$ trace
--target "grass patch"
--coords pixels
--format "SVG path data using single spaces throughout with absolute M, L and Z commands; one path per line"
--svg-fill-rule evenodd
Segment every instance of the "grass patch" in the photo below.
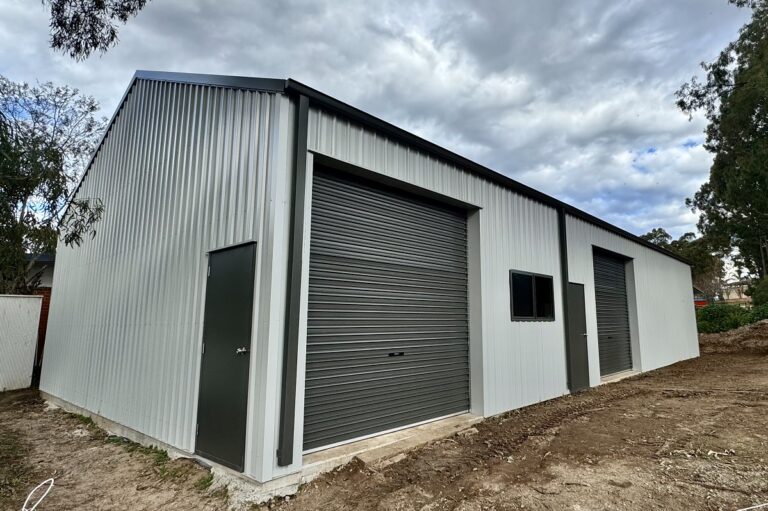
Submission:
M 73 413 L 65 412 L 68 416 L 72 418 L 76 421 L 89 432 L 92 438 L 97 440 L 106 438 L 107 436 L 106 432 L 97 425 L 93 419 L 89 416 Z
M 176 479 L 180 479 L 188 477 L 192 469 L 188 464 L 180 463 L 172 463 L 166 451 L 153 446 L 145 446 L 123 437 L 113 435 L 106 438 L 106 442 L 111 444 L 118 445 L 130 453 L 137 453 L 140 455 L 148 457 L 152 462 L 154 472 L 161 480 Z
M 98 427 L 91 417 L 79 414 L 71 414 L 75 419 L 83 425 L 89 428 L 98 428 Z
M 14 430 L 0 426 L 0 508 L 7 509 L 16 509 L 23 500 L 24 492 L 28 487 L 32 478 L 33 471 L 27 460 L 29 449 L 21 434 Z
M 156 466 L 165 465 L 170 459 L 166 451 L 152 446 L 144 446 L 136 442 L 134 442 L 124 437 L 112 435 L 106 438 L 106 442 L 123 447 L 127 452 L 132 453 L 137 452 L 151 458 Z
M 195 488 L 200 491 L 205 491 L 209 489 L 212 484 L 214 479 L 213 474 L 210 473 L 197 480 L 194 484 Z

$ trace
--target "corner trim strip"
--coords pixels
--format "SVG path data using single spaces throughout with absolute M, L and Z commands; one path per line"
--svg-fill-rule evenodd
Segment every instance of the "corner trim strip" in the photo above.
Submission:
M 279 432 L 277 459 L 279 467 L 293 464 L 296 395 L 301 289 L 301 275 L 303 263 L 303 251 L 305 204 L 305 196 L 307 180 L 307 153 L 309 106 L 309 99 L 303 95 L 299 95 L 296 113 L 295 127 L 292 198 L 292 210 L 288 272 L 288 289 L 283 358 L 283 370 L 281 388 L 281 398 Z

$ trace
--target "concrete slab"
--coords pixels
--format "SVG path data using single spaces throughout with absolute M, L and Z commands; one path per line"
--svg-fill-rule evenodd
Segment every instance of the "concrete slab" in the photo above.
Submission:
M 604 384 L 616 382 L 635 375 L 640 374 L 640 371 L 632 370 L 628 370 L 608 375 L 602 378 L 600 384 Z
M 322 473 L 330 471 L 337 467 L 345 464 L 357 457 L 367 464 L 385 466 L 391 458 L 399 455 L 409 450 L 432 441 L 447 437 L 467 429 L 483 419 L 476 415 L 466 413 L 373 437 L 308 454 L 303 457 L 302 479 L 309 480 Z

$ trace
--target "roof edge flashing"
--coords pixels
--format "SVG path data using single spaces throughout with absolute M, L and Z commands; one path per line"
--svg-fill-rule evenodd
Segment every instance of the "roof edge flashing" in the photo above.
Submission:
M 282 79 L 249 77 L 175 72 L 168 72 L 145 70 L 137 70 L 134 75 L 134 79 L 141 79 L 155 81 L 213 86 L 229 88 L 267 92 L 282 93 L 286 90 L 286 80 Z

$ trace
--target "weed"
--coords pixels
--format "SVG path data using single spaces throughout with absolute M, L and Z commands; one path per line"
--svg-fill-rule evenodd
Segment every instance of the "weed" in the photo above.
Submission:
M 154 472 L 162 479 L 178 479 L 187 476 L 191 469 L 186 465 L 169 463 L 170 459 L 167 451 L 158 448 L 153 446 L 144 446 L 138 443 L 123 437 L 113 435 L 106 438 L 106 442 L 111 444 L 118 445 L 130 453 L 138 453 L 151 459 L 154 466 Z
M 80 422 L 80 423 L 89 428 L 98 428 L 98 427 L 91 417 L 79 414 L 71 414 L 74 418 Z
M 200 491 L 205 491 L 209 489 L 212 484 L 214 479 L 213 474 L 210 473 L 197 480 L 194 484 L 195 488 Z
M 170 459 L 166 451 L 153 446 L 144 446 L 127 438 L 114 435 L 111 435 L 106 438 L 106 442 L 123 447 L 127 452 L 132 453 L 137 452 L 141 454 L 152 458 L 156 466 L 165 465 Z
M 107 437 L 106 442 L 109 443 L 121 446 L 129 453 L 137 452 L 152 457 L 157 465 L 166 463 L 169 459 L 167 452 L 153 446 L 145 446 L 121 436 L 111 435 Z

